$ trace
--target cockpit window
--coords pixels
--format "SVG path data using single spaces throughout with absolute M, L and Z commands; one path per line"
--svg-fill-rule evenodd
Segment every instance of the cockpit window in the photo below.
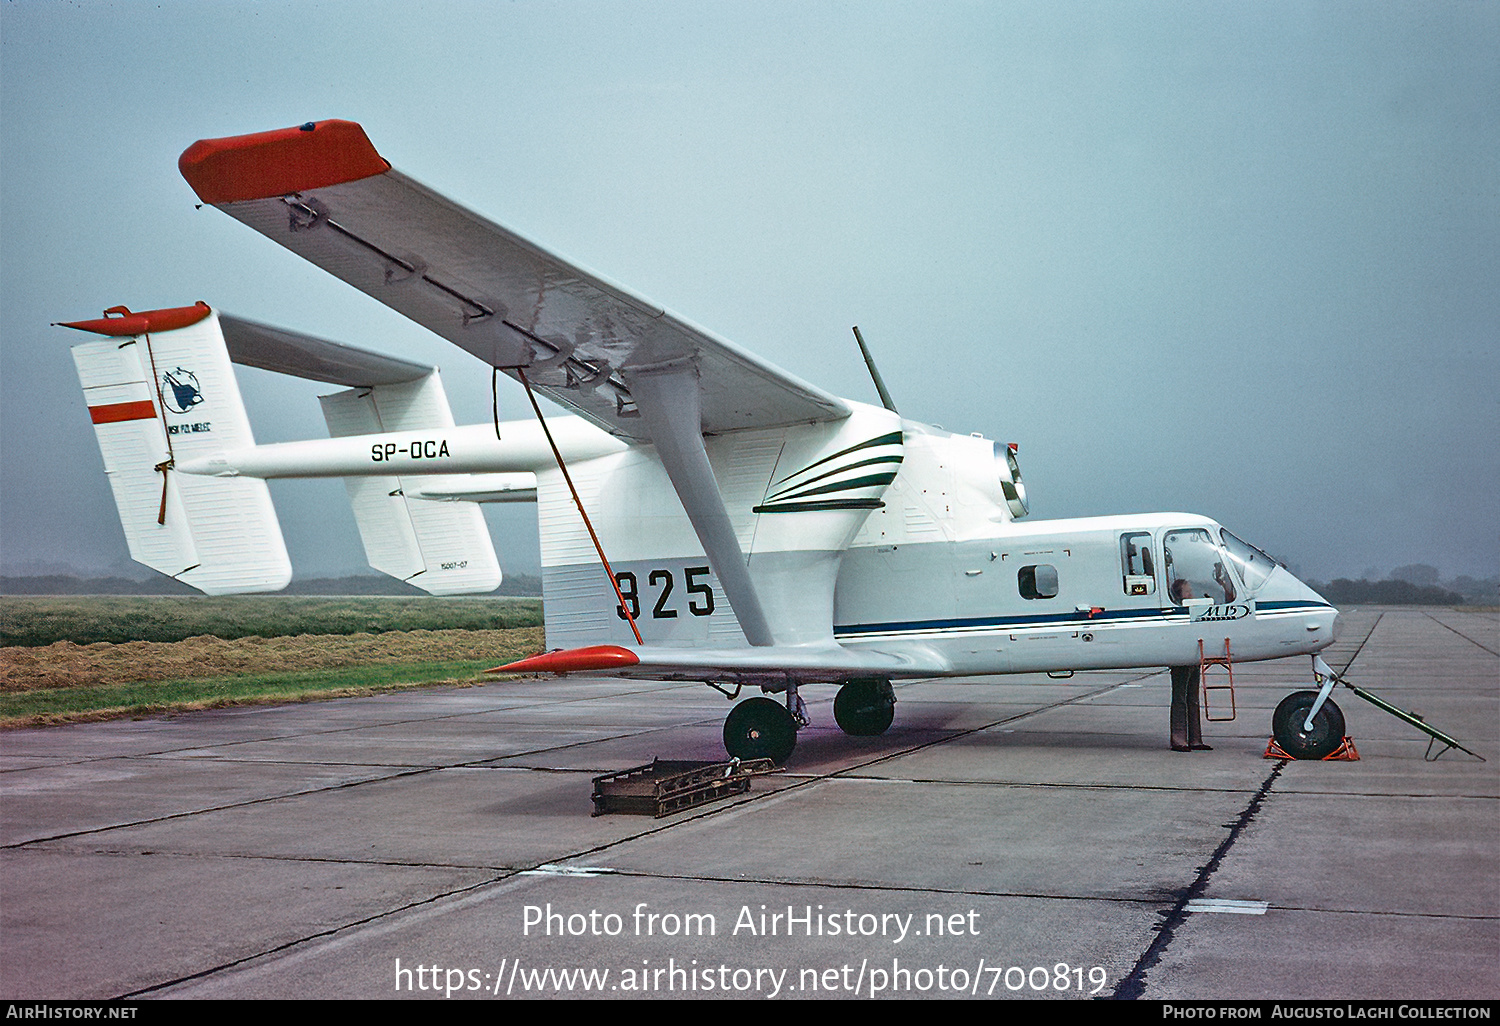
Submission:
M 1174 603 L 1180 605 L 1193 598 L 1211 598 L 1216 605 L 1235 601 L 1236 591 L 1232 576 L 1226 568 L 1220 550 L 1207 529 L 1194 528 L 1169 531 L 1164 538 L 1164 559 L 1169 597 Z
M 1221 535 L 1226 552 L 1238 571 L 1249 592 L 1253 593 L 1267 580 L 1277 565 L 1276 561 L 1262 551 L 1238 538 L 1226 530 L 1221 529 Z

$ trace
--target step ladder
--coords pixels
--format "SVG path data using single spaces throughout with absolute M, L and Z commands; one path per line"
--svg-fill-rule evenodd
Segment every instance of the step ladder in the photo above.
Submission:
M 1205 719 L 1210 722 L 1226 722 L 1236 719 L 1232 657 L 1229 638 L 1224 638 L 1224 655 L 1210 655 L 1205 653 L 1203 640 L 1199 639 L 1200 660 L 1199 667 L 1202 690 L 1202 709 Z M 1211 700 L 1211 691 L 1227 692 L 1229 710 L 1228 715 L 1214 715 Z M 1228 682 L 1211 684 L 1208 669 L 1212 666 L 1221 666 L 1225 668 Z

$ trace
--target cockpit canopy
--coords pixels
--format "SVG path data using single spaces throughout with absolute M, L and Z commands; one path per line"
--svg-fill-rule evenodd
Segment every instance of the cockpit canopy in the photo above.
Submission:
M 1218 605 L 1252 597 L 1271 575 L 1277 565 L 1268 555 L 1222 528 L 1217 528 L 1218 539 L 1214 538 L 1215 531 L 1204 527 L 1168 530 L 1162 538 L 1169 596 L 1174 603 L 1181 604 L 1193 598 L 1208 598 Z
M 1278 564 L 1274 559 L 1261 550 L 1237 537 L 1222 527 L 1219 532 L 1226 552 L 1234 568 L 1250 593 L 1255 593 L 1269 577 Z

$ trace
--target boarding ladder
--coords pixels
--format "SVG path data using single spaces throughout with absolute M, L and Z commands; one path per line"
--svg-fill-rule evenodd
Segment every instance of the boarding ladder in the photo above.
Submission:
M 1210 655 L 1205 653 L 1203 640 L 1199 639 L 1200 662 L 1199 667 L 1202 690 L 1202 706 L 1205 719 L 1210 722 L 1228 722 L 1236 718 L 1232 656 L 1229 638 L 1224 638 L 1224 655 Z M 1210 693 L 1215 691 L 1228 691 L 1229 715 L 1214 716 Z M 1223 666 L 1227 673 L 1227 682 L 1210 684 L 1208 669 L 1212 666 Z

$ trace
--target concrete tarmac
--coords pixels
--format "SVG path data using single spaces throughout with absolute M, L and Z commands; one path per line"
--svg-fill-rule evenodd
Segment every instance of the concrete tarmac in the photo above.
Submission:
M 785 773 L 757 779 L 750 794 L 665 818 L 590 815 L 591 776 L 662 758 L 721 759 L 725 700 L 707 688 L 612 681 L 521 682 L 0 734 L 0 998 L 381 998 L 589 996 L 1492 999 L 1500 996 L 1500 619 L 1496 613 L 1412 608 L 1346 609 L 1338 644 L 1324 656 L 1357 683 L 1453 735 L 1490 762 L 1453 751 L 1428 763 L 1426 736 L 1346 691 L 1335 692 L 1361 760 L 1323 763 L 1264 759 L 1271 710 L 1286 693 L 1311 683 L 1306 657 L 1235 667 L 1237 718 L 1204 726 L 1211 753 L 1168 751 L 1166 672 L 1084 672 L 1059 682 L 1037 674 L 900 684 L 895 725 L 882 738 L 848 738 L 832 723 L 832 688 L 806 689 L 811 718 Z

